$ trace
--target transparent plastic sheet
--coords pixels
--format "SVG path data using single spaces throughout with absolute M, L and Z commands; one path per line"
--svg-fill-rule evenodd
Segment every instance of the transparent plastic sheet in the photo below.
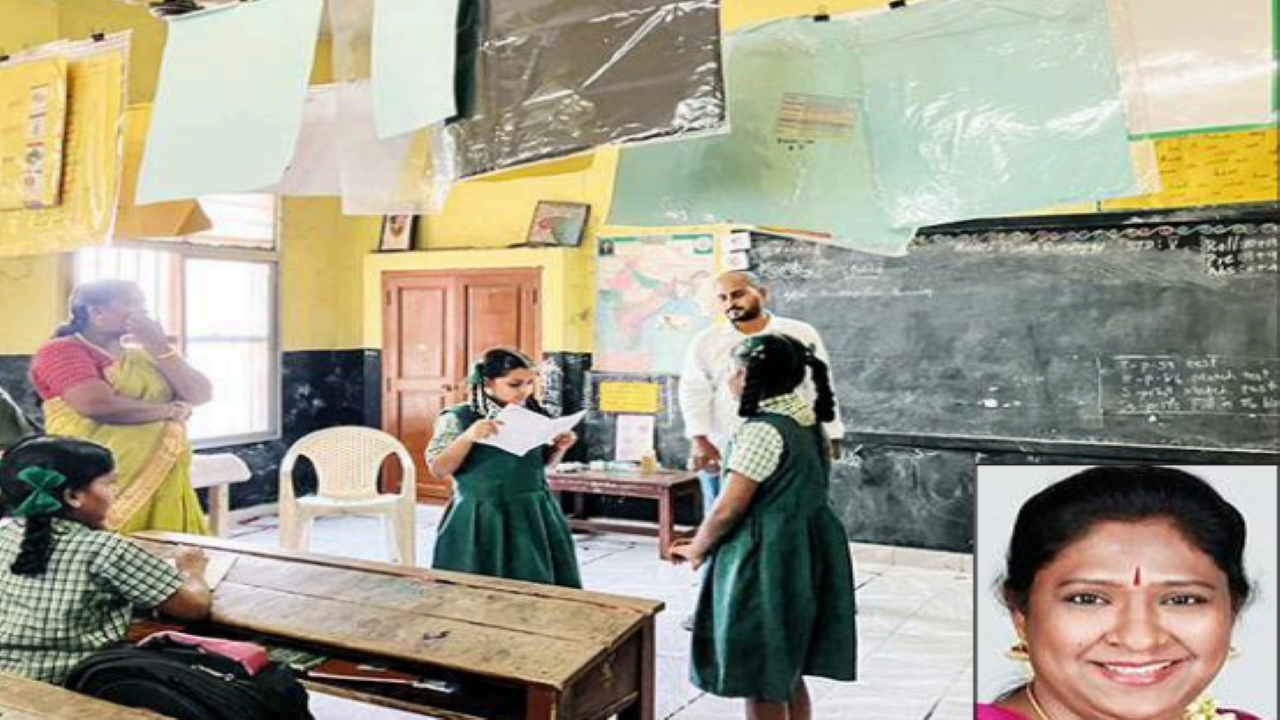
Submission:
M 263 188 L 258 192 L 295 197 L 341 196 L 340 161 L 341 133 L 337 123 L 338 88 L 334 85 L 310 85 L 303 108 L 302 123 L 294 153 L 279 184 Z
M 609 222 L 616 225 L 673 225 L 723 222 L 787 227 L 832 234 L 831 242 L 869 253 L 902 256 L 915 230 L 892 228 L 875 190 L 867 139 L 855 105 L 860 92 L 850 24 L 838 21 L 820 23 L 807 19 L 787 19 L 731 35 L 726 42 L 727 89 L 732 123 L 730 133 L 622 149 Z
M 126 99 L 130 35 L 126 32 L 106 36 L 102 41 L 56 42 L 25 54 L 22 58 L 37 58 L 58 55 L 66 58 L 68 86 L 62 193 L 61 203 L 57 207 L 0 212 L 0 257 L 56 253 L 107 243 L 110 239 L 119 189 L 122 150 L 121 135 Z
M 459 153 L 458 166 L 462 177 L 471 177 L 527 163 L 563 157 L 601 145 L 712 130 L 724 125 L 725 109 L 720 60 L 719 0 L 467 0 L 461 9 L 461 26 L 473 29 L 477 36 L 460 42 L 460 69 L 475 76 L 462 108 L 463 119 L 447 127 Z
M 1116 34 L 1116 51 L 1140 76 L 1145 115 L 1135 118 L 1130 130 L 1138 135 L 1227 128 L 1273 123 L 1277 121 L 1276 105 L 1277 64 L 1273 34 L 1276 23 L 1276 3 L 1266 0 L 1205 2 L 1201 0 L 1107 0 L 1113 18 L 1122 18 Z
M 1006 215 L 1060 205 L 1133 195 L 1137 190 L 1104 0 L 1057 0 L 1051 3 L 1028 3 L 1023 0 L 938 0 L 867 18 L 857 25 L 867 127 L 877 181 L 892 222 L 902 226 L 919 226 Z
M 440 212 L 453 181 L 453 162 L 444 149 L 442 124 L 402 135 L 379 140 L 376 132 L 371 81 L 371 58 L 374 0 L 327 0 L 332 37 L 332 67 L 338 94 L 336 125 L 342 139 L 338 149 L 343 213 L 352 215 L 417 214 Z
M 1141 195 L 1155 194 L 1163 188 L 1157 154 L 1154 141 L 1140 137 L 1151 122 L 1151 112 L 1149 104 L 1149 92 L 1132 43 L 1128 40 L 1133 34 L 1133 21 L 1123 0 L 1107 0 L 1107 13 L 1125 110 L 1126 124 L 1130 139 L 1130 151 L 1137 191 Z

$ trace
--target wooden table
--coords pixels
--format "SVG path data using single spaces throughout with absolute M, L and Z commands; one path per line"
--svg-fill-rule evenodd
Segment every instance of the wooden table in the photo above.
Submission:
M 203 547 L 209 555 L 232 554 L 237 560 L 215 592 L 211 622 L 192 631 L 232 637 L 256 636 L 268 644 L 314 651 L 330 657 L 369 663 L 455 685 L 454 693 L 414 686 L 325 679 L 304 681 L 314 690 L 451 720 L 602 720 L 615 716 L 623 720 L 654 719 L 654 616 L 664 607 L 661 602 L 521 582 L 260 547 L 213 538 L 166 533 L 140 533 L 133 538 L 157 554 L 172 556 L 184 545 Z
M 151 712 L 124 707 L 79 694 L 58 686 L 0 672 L 0 717 L 4 720 L 162 720 L 163 716 Z
M 675 501 L 680 497 L 691 496 L 698 502 L 701 494 L 697 473 L 686 471 L 664 470 L 652 473 L 609 471 L 587 471 L 566 473 L 548 472 L 548 481 L 552 491 L 574 493 L 574 512 L 570 519 L 570 526 L 578 529 L 639 534 L 659 537 L 659 554 L 662 559 L 668 559 L 668 548 L 677 538 L 693 536 L 694 528 L 677 529 L 674 520 Z M 655 499 L 658 503 L 658 516 L 656 527 L 635 525 L 588 518 L 585 511 L 585 499 L 586 495 L 606 495 Z

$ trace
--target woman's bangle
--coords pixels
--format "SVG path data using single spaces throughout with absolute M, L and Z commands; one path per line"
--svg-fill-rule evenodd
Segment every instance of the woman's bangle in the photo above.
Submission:
M 151 354 L 152 360 L 161 361 L 181 356 L 178 350 L 174 348 L 170 348 L 169 350 L 160 354 Z

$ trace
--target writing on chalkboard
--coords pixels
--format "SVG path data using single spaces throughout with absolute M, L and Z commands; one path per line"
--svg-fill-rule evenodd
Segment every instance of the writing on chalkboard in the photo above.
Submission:
M 1280 415 L 1280 360 L 1231 358 L 1216 356 L 1183 357 L 1131 355 L 1112 357 L 1112 372 L 1104 374 L 1104 411 L 1119 414 L 1203 414 Z
M 1207 272 L 1211 275 L 1253 275 L 1276 274 L 1280 265 L 1280 237 L 1274 234 L 1268 235 L 1255 235 L 1239 234 L 1213 238 L 1207 238 L 1202 242 L 1201 249 Z

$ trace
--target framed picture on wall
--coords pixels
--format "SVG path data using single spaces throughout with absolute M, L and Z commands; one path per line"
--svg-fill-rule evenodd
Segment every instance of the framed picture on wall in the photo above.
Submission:
M 581 243 L 589 214 L 590 206 L 586 204 L 546 201 L 539 201 L 536 207 L 528 234 L 526 244 L 530 246 L 557 246 L 578 247 Z
M 386 215 L 383 221 L 378 249 L 379 252 L 389 252 L 408 251 L 413 249 L 413 232 L 418 216 L 406 214 Z

